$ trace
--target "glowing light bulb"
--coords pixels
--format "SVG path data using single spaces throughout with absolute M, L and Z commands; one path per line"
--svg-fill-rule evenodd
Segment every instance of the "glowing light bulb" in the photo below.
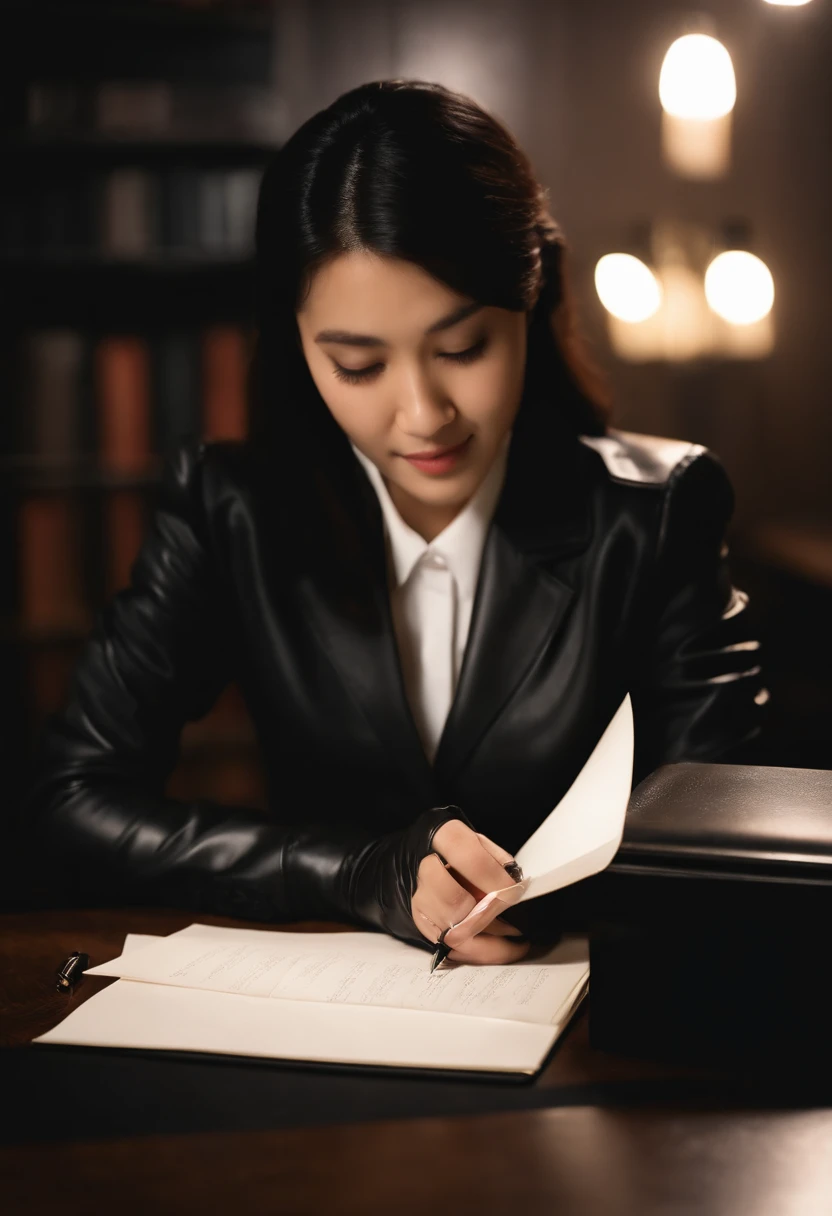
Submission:
M 707 120 L 720 118 L 730 113 L 736 101 L 736 84 L 733 66 L 729 52 L 717 39 L 704 34 L 690 34 L 677 39 L 667 51 L 660 71 L 659 94 L 662 106 L 667 113 L 677 118 Z
M 772 309 L 774 298 L 774 282 L 770 271 L 763 261 L 747 251 L 731 250 L 719 254 L 710 264 L 706 272 L 704 285 L 706 298 L 712 310 L 725 320 L 734 325 L 751 325 L 767 316 Z
M 639 322 L 647 319 L 658 311 L 662 297 L 661 288 L 656 278 L 647 265 L 632 255 L 621 253 L 605 254 L 598 262 L 595 269 L 595 284 L 597 293 L 605 309 L 616 318 L 630 322 Z
M 802 6 L 810 2 L 810 0 L 766 0 L 764 1 L 772 5 L 794 7 Z

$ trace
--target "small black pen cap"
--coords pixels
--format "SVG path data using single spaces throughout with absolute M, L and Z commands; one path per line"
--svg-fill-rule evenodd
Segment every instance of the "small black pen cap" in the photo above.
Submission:
M 89 966 L 90 961 L 87 953 L 76 951 L 61 965 L 57 972 L 57 990 L 65 992 L 71 991 L 80 979 L 83 973 Z

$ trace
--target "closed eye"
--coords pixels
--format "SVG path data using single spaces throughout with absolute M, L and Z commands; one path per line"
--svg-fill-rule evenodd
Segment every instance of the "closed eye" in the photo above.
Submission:
M 364 383 L 376 377 L 379 371 L 383 369 L 384 364 L 378 363 L 366 368 L 353 370 L 344 368 L 336 363 L 333 369 L 333 374 L 341 381 L 352 384 Z M 473 362 L 483 354 L 487 347 L 487 339 L 484 337 L 471 347 L 459 352 L 439 352 L 437 357 L 461 364 L 465 364 Z

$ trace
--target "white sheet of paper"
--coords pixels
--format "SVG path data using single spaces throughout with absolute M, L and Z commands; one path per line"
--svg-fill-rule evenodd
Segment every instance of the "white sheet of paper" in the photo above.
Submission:
M 634 735 L 631 700 L 627 694 L 572 785 L 558 804 L 515 855 L 525 876 L 518 882 L 485 895 L 460 924 L 480 919 L 485 925 L 494 913 L 492 904 L 502 905 L 499 911 L 531 898 L 552 892 L 597 873 L 608 865 L 620 846 L 631 792 L 634 754 Z
M 609 864 L 620 846 L 632 784 L 634 749 L 634 732 L 631 699 L 627 694 L 567 793 L 515 855 L 526 877 L 522 900 L 549 893 L 597 873 Z
M 584 939 L 563 943 L 558 990 L 550 995 L 560 1001 L 546 1025 L 484 1017 L 461 1017 L 452 1013 L 272 999 L 120 979 L 79 1006 L 57 1026 L 34 1041 L 43 1043 L 216 1053 L 282 1059 L 405 1067 L 495 1071 L 531 1074 L 538 1069 L 584 991 L 589 968 L 583 963 L 577 982 L 571 983 L 578 958 L 586 958 L 588 945 Z M 166 938 L 129 934 L 119 962 Z M 208 941 L 214 928 L 195 925 L 181 933 L 190 939 Z M 241 934 L 257 934 L 262 931 L 238 930 Z M 360 937 L 365 934 L 322 935 Z
M 202 1052 L 318 1062 L 534 1073 L 538 1069 L 574 1006 L 580 990 L 573 991 L 563 1006 L 560 1023 L 546 1026 L 484 1018 L 469 1019 L 452 1014 L 277 1000 L 119 980 L 80 1005 L 55 1028 L 36 1039 L 36 1043 Z
M 587 946 L 584 938 L 561 943 L 541 958 L 508 965 L 483 966 L 461 965 L 429 974 L 425 952 L 379 933 L 298 933 L 270 930 L 246 930 L 195 925 L 87 971 L 92 975 L 115 975 L 129 980 L 283 1000 L 434 1011 L 551 1025 L 564 1000 L 588 972 Z
M 123 950 L 123 954 L 130 952 L 163 939 L 163 935 L 135 934 L 126 934 Z

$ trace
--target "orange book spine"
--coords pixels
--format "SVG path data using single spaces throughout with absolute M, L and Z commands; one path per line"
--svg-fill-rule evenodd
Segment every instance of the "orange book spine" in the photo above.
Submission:
M 82 582 L 83 563 L 79 526 L 74 503 L 58 495 L 38 495 L 29 497 L 21 503 L 19 516 L 20 568 L 20 617 L 23 628 L 29 633 L 68 632 L 85 631 L 89 626 L 89 613 L 85 600 Z
M 95 352 L 95 374 L 97 395 L 100 457 L 102 465 L 108 471 L 125 475 L 138 474 L 146 470 L 150 455 L 150 383 L 149 348 L 142 339 L 135 337 L 108 337 L 99 343 Z
M 202 351 L 203 379 L 203 433 L 206 440 L 223 439 L 239 440 L 245 437 L 247 430 L 246 390 L 248 355 L 246 339 L 242 330 L 228 326 L 217 326 L 207 330 L 203 336 Z
M 129 585 L 132 567 L 141 546 L 144 530 L 144 503 L 141 493 L 128 490 L 113 491 L 108 498 L 105 517 L 105 535 L 107 594 L 111 595 Z

